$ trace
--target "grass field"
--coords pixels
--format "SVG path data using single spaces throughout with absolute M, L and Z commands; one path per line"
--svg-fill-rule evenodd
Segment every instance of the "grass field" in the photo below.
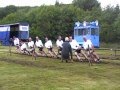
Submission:
M 81 62 L 65 63 L 61 63 L 61 61 L 57 59 L 47 58 L 41 57 L 37 58 L 37 60 L 32 59 L 31 56 L 22 55 L 18 54 L 12 54 L 10 57 L 10 54 L 8 52 L 8 47 L 0 47 L 0 90 L 120 90 L 120 60 L 113 60 L 103 59 L 101 63 L 97 64 L 94 63 L 93 66 L 89 66 L 88 63 L 89 62 L 85 62 L 79 63 Z M 97 52 L 101 54 L 103 52 L 101 51 Z

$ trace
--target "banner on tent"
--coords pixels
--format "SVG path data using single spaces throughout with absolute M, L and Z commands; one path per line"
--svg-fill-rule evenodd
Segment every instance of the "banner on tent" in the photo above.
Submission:
M 20 25 L 19 28 L 20 31 L 29 31 L 29 26 L 24 26 Z

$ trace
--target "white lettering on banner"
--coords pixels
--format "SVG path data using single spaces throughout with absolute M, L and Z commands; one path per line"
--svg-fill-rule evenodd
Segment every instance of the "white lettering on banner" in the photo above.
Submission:
M 29 26 L 20 26 L 19 29 L 21 31 L 28 31 L 29 30 Z
M 0 32 L 10 31 L 10 27 L 8 26 L 2 26 L 4 27 L 0 27 Z

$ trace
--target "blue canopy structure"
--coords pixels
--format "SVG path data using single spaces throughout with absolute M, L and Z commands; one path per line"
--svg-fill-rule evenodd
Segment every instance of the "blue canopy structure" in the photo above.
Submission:
M 20 38 L 18 39 L 23 39 L 24 40 L 29 38 L 29 24 L 27 23 L 13 23 L 15 24 L 10 24 L 0 25 L 0 40 L 2 43 L 2 45 L 9 45 L 9 42 L 10 38 L 13 38 L 13 36 Z

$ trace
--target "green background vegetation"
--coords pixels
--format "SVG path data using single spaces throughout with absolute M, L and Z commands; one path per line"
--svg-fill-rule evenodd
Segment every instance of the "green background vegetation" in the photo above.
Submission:
M 68 5 L 62 4 L 61 4 L 58 2 L 57 1 L 55 5 L 50 5 L 48 6 L 44 5 L 37 7 L 17 7 L 12 5 L 2 8 L 0 8 L 0 24 L 14 23 L 21 22 L 28 22 L 30 25 L 30 36 L 33 37 L 38 36 L 42 39 L 46 36 L 50 37 L 53 40 L 55 40 L 58 35 L 66 36 L 71 35 L 73 34 L 73 30 L 74 24 L 76 21 L 84 22 L 82 21 L 92 21 L 97 20 L 99 21 L 100 29 L 100 41 L 109 43 L 108 42 L 112 43 L 120 41 L 120 10 L 119 5 L 114 6 L 116 7 L 108 6 L 104 8 L 105 9 L 101 8 L 100 3 L 96 0 L 73 0 L 72 4 L 66 4 Z

